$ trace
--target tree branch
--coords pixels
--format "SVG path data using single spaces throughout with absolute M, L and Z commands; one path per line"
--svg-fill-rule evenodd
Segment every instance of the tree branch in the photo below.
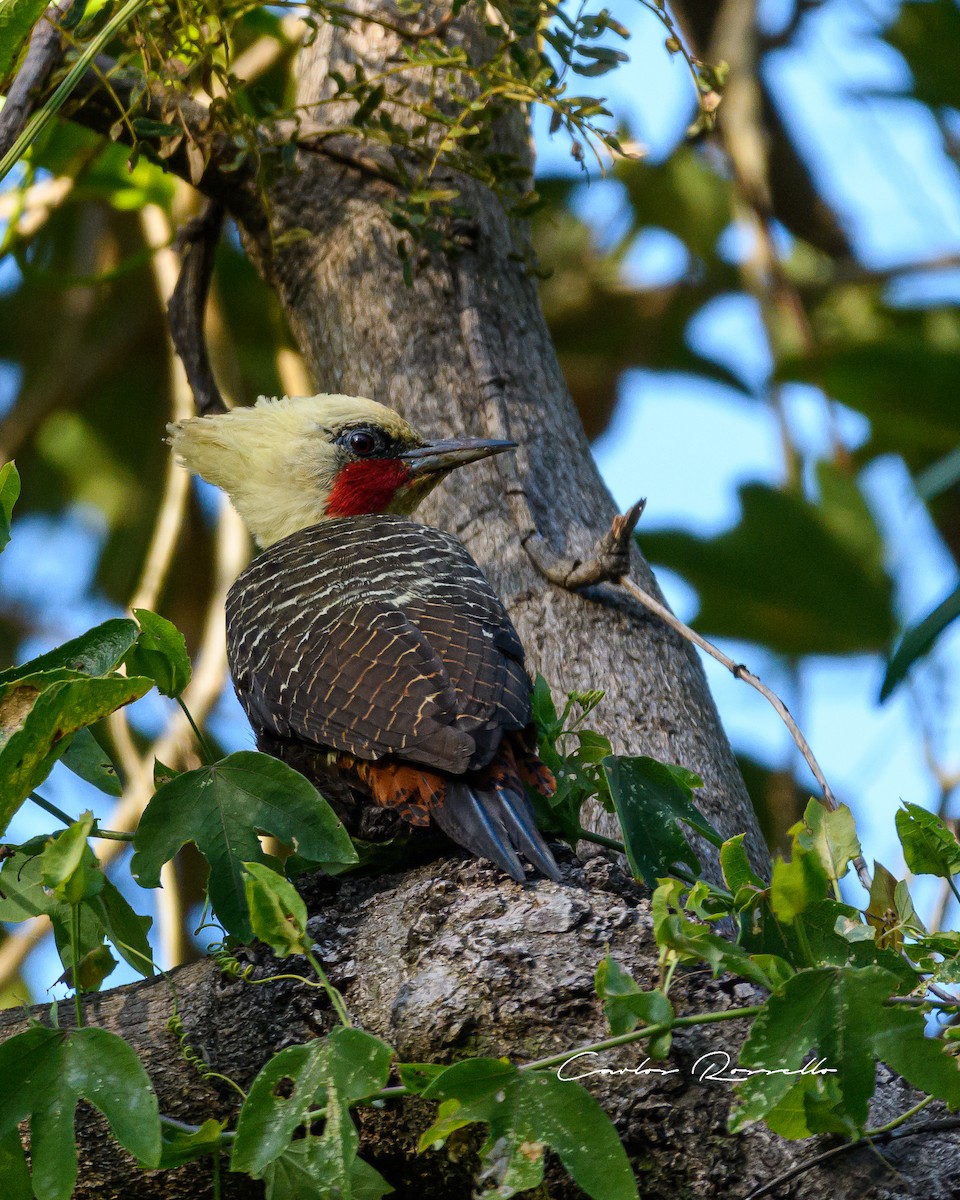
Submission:
M 0 116 L 0 160 L 4 157 L 16 141 L 41 99 L 51 76 L 62 64 L 64 55 L 64 41 L 59 23 L 65 12 L 72 6 L 73 0 L 56 0 L 39 19 L 31 34 L 28 49 L 21 68 L 8 90 Z

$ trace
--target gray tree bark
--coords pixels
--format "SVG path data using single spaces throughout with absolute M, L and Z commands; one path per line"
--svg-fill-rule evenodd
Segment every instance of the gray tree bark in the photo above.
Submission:
M 427 434 L 508 434 L 521 443 L 518 474 L 541 534 L 560 553 L 587 558 L 614 514 L 562 378 L 540 310 L 534 281 L 516 258 L 525 236 L 482 188 L 464 185 L 475 216 L 474 246 L 455 261 L 439 254 L 418 259 L 413 287 L 404 286 L 395 249 L 397 236 L 383 212 L 389 185 L 324 153 L 304 153 L 269 193 L 268 223 L 252 213 L 248 194 L 234 207 L 249 253 L 281 299 L 319 390 L 369 395 L 399 409 Z M 646 895 L 604 857 L 565 864 L 565 883 L 515 884 L 477 861 L 444 860 L 394 876 L 313 883 L 311 930 L 355 1020 L 396 1047 L 401 1060 L 449 1061 L 470 1054 L 507 1055 L 520 1062 L 584 1045 L 607 1034 L 592 977 L 605 948 L 644 986 L 656 986 L 657 958 Z M 692 648 L 607 585 L 576 595 L 548 584 L 527 555 L 509 492 L 517 480 L 498 460 L 479 465 L 435 494 L 421 515 L 461 536 L 505 599 L 532 663 L 558 689 L 606 688 L 597 721 L 621 752 L 644 753 L 691 768 L 705 780 L 700 806 L 725 836 L 745 830 L 756 862 L 766 855 L 733 757 Z M 87 1018 L 123 1034 L 144 1058 L 166 1113 L 193 1122 L 235 1110 L 235 1095 L 188 1064 L 167 1023 L 175 998 L 188 1042 L 208 1067 L 247 1084 L 272 1053 L 329 1029 L 330 1012 L 316 991 L 289 980 L 256 987 L 221 974 L 210 961 L 87 1000 Z M 743 1197 L 815 1153 L 756 1128 L 734 1138 L 725 1131 L 732 1100 L 729 1086 L 697 1079 L 696 1060 L 713 1049 L 735 1055 L 741 1035 L 733 1025 L 689 1030 L 674 1039 L 669 1076 L 634 1074 L 645 1056 L 632 1046 L 597 1061 L 623 1073 L 584 1081 L 614 1118 L 647 1197 Z M 418 1156 L 415 1139 L 430 1118 L 425 1105 L 414 1099 L 361 1114 L 362 1154 L 394 1184 L 398 1200 L 460 1200 L 475 1190 L 477 1137 Z M 949 1197 L 959 1160 L 955 1134 L 894 1143 L 886 1160 L 859 1149 L 819 1165 L 792 1184 L 794 1196 Z M 80 1197 L 136 1200 L 210 1195 L 210 1172 L 203 1163 L 160 1175 L 139 1172 L 114 1149 L 97 1117 L 84 1109 L 78 1124 L 82 1156 Z M 331 65 L 381 61 L 393 42 L 373 25 L 327 31 L 302 58 L 300 103 L 320 97 Z M 679 980 L 676 1003 L 686 1013 L 751 1003 L 752 988 L 692 973 Z M 887 1120 L 914 1101 L 899 1081 L 883 1075 L 874 1118 Z M 542 1195 L 558 1199 L 581 1195 L 552 1162 Z M 227 1175 L 224 1196 L 260 1195 L 260 1185 Z M 487 349 L 480 367 L 463 334 L 472 321 Z M 502 136 L 516 144 L 526 135 L 521 113 Z M 641 584 L 657 590 L 638 553 L 632 565 Z M 20 1014 L 3 1014 L 0 1033 L 23 1027 Z M 257 977 L 274 973 L 271 959 L 257 959 Z

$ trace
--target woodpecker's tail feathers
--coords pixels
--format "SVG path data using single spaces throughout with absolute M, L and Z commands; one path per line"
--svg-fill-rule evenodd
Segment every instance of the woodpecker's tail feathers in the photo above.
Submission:
M 447 784 L 445 803 L 431 810 L 432 818 L 448 837 L 476 855 L 488 858 L 519 883 L 527 879 L 519 855 L 527 859 L 540 873 L 558 883 L 562 879 L 553 856 L 536 827 L 530 803 L 524 795 L 501 785 L 487 786 L 452 780 Z

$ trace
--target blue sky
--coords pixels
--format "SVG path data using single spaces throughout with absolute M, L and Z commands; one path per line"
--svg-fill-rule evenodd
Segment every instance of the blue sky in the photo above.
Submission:
M 802 129 L 803 143 L 866 262 L 879 268 L 960 251 L 960 175 L 944 160 L 937 131 L 925 110 L 903 100 L 855 94 L 862 87 L 881 94 L 904 84 L 901 60 L 872 36 L 873 14 L 894 14 L 895 5 L 833 0 L 811 16 L 798 46 L 771 64 L 771 79 Z M 622 508 L 637 498 L 638 483 L 648 502 L 643 528 L 683 527 L 703 535 L 721 533 L 738 519 L 737 488 L 748 480 L 779 484 L 782 472 L 779 436 L 768 407 L 719 385 L 679 375 L 637 371 L 625 374 L 612 424 L 593 449 L 604 477 Z M 808 660 L 802 665 L 799 694 L 782 663 L 752 646 L 723 646 L 758 672 L 794 706 L 836 792 L 854 807 L 868 858 L 878 857 L 895 872 L 902 869 L 892 818 L 900 799 L 931 805 L 935 796 L 906 691 L 881 708 L 875 702 L 883 667 L 878 657 Z M 0 563 L 0 590 L 43 618 L 41 635 L 21 648 L 25 658 L 112 614 L 109 606 L 88 593 L 101 532 L 97 513 L 81 509 L 59 525 L 39 517 L 22 519 Z M 676 143 L 692 112 L 691 83 L 684 64 L 664 51 L 662 28 L 648 11 L 618 2 L 610 7 L 634 32 L 629 66 L 599 81 L 633 134 L 660 158 Z M 862 483 L 887 539 L 903 618 L 922 616 L 956 584 L 956 573 L 900 463 L 891 457 L 871 465 Z M 738 368 L 761 394 L 771 364 L 755 303 L 747 296 L 731 294 L 697 316 L 688 333 L 697 350 Z M 773 766 L 792 760 L 792 744 L 776 716 L 761 698 L 709 660 L 706 669 L 733 744 Z M 943 744 L 960 748 L 960 629 L 942 643 L 933 669 L 920 673 L 920 687 L 940 687 Z M 684 269 L 684 251 L 670 234 L 650 229 L 630 252 L 628 274 L 636 285 L 664 283 Z M 801 449 L 811 461 L 827 450 L 821 399 L 812 388 L 786 389 L 787 417 Z M 576 195 L 577 211 L 594 226 L 598 240 L 612 236 L 623 216 L 620 185 L 595 178 Z M 903 302 L 926 303 L 960 297 L 960 271 L 909 278 L 893 292 Z M 58 767 L 43 792 L 72 813 L 90 805 L 105 816 L 110 804 Z M 230 747 L 252 744 L 233 697 L 227 694 L 215 715 L 215 731 Z M 543 170 L 576 170 L 561 139 L 549 139 L 539 118 L 537 142 Z M 664 572 L 660 580 L 678 613 L 688 620 L 696 611 L 696 595 L 680 580 Z M 38 998 L 59 971 L 48 952 L 33 959 L 28 975 Z M 868 425 L 857 413 L 841 413 L 842 436 L 853 447 L 868 437 Z M 19 839 L 48 826 L 26 808 L 10 834 Z M 153 699 L 139 709 L 145 726 L 154 730 L 163 719 L 165 701 Z M 12 397 L 16 378 L 0 369 L 0 412 Z M 743 236 L 731 228 L 723 242 L 727 254 L 742 252 Z M 14 283 L 10 263 L 0 266 L 0 287 Z M 764 18 L 775 25 L 780 7 L 767 3 Z M 148 893 L 130 897 L 142 911 Z M 121 966 L 110 983 L 129 977 Z

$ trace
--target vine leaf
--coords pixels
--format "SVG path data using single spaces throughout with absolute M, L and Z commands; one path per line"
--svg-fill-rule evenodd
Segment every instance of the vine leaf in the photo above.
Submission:
M 351 1185 L 357 1172 L 370 1179 L 373 1168 L 356 1168 L 358 1136 L 349 1114 L 349 1106 L 379 1091 L 387 1081 L 394 1051 L 377 1037 L 354 1028 L 337 1027 L 328 1037 L 285 1049 L 273 1057 L 258 1074 L 241 1109 L 231 1160 L 232 1171 L 244 1171 L 256 1178 L 270 1177 L 270 1185 L 277 1198 L 301 1194 L 290 1190 L 289 1178 L 308 1170 L 322 1173 L 323 1187 L 311 1195 L 352 1194 Z M 307 1149 L 300 1151 L 290 1144 L 298 1127 L 309 1122 L 307 1114 L 318 1107 L 325 1107 L 324 1133 Z
M 184 636 L 171 622 L 150 610 L 140 608 L 133 610 L 140 627 L 135 641 L 124 656 L 128 673 L 152 678 L 161 693 L 169 697 L 178 697 L 190 681 L 192 670 Z
M 100 624 L 46 653 L 23 664 L 0 673 L 0 683 L 58 671 L 72 672 L 93 677 L 106 675 L 117 667 L 137 638 L 138 628 L 136 622 L 127 618 L 113 618 Z
M 293 884 L 263 863 L 243 863 L 245 875 L 244 884 L 253 935 L 270 947 L 281 958 L 308 949 L 306 938 L 307 908 Z
M 219 1152 L 222 1143 L 221 1136 L 226 1126 L 226 1121 L 220 1121 L 209 1117 L 198 1129 L 188 1132 L 167 1124 L 162 1124 L 162 1145 L 160 1163 L 161 1169 L 169 1169 L 181 1166 L 190 1161 Z
M 684 864 L 697 876 L 701 870 L 699 861 L 680 827 L 681 822 L 695 829 L 719 848 L 721 839 L 712 826 L 697 810 L 692 801 L 692 788 L 702 786 L 702 781 L 690 772 L 646 757 L 609 756 L 603 760 L 602 766 L 623 832 L 627 859 L 634 876 L 652 887 L 677 864 Z
M 215 912 L 228 932 L 248 942 L 253 935 L 244 888 L 243 863 L 267 863 L 257 833 L 273 835 L 313 862 L 354 863 L 358 857 L 343 826 L 325 800 L 303 776 L 277 759 L 252 751 L 240 751 L 209 765 L 179 775 L 162 786 L 149 802 L 135 835 L 131 872 L 145 888 L 160 886 L 160 869 L 186 842 L 193 842 L 210 864 L 209 897 Z
M 36 1026 L 0 1044 L 0 1075 L 6 1082 L 0 1097 L 0 1139 L 5 1138 L 27 1117 L 31 1123 L 32 1185 L 37 1200 L 69 1200 L 77 1176 L 77 1156 L 74 1141 L 74 1112 L 81 1097 L 97 1108 L 106 1118 L 118 1142 L 147 1166 L 156 1167 L 160 1162 L 161 1139 L 157 1100 L 144 1067 L 132 1047 L 120 1037 L 103 1029 L 87 1028 L 65 1031 Z
M 99 744 L 88 727 L 84 727 L 75 734 L 61 760 L 69 770 L 104 793 L 115 797 L 122 795 L 122 784 L 116 767 L 107 753 Z
M 87 841 L 94 823 L 93 813 L 88 811 L 79 819 L 50 840 L 40 856 L 41 879 L 44 889 L 51 893 L 54 899 L 72 905 L 78 904 L 97 895 L 103 888 L 105 879 L 99 863 L 90 850 Z
M 0 1138 L 0 1177 L 3 1181 L 5 1200 L 35 1200 L 32 1188 L 24 1151 L 17 1129 L 14 1128 Z
M 268 1165 L 263 1176 L 266 1187 L 266 1200 L 324 1200 L 328 1197 L 347 1197 L 351 1200 L 378 1200 L 394 1190 L 375 1169 L 361 1159 L 353 1158 L 349 1170 L 349 1184 L 341 1190 L 328 1187 L 330 1164 L 328 1154 L 323 1139 L 310 1135 L 289 1145 L 280 1157 Z
M 27 676 L 0 687 L 0 834 L 4 831 L 26 797 L 40 784 L 69 745 L 70 735 L 145 694 L 152 686 L 152 680 L 111 675 L 92 678 L 77 672 L 59 670 Z
M 960 871 L 960 844 L 944 822 L 934 814 L 915 804 L 906 803 L 896 814 L 896 828 L 903 847 L 905 861 L 909 870 L 917 874 L 930 874 L 943 878 L 948 878 Z
M 141 974 L 148 976 L 153 974 L 152 954 L 147 935 L 153 918 L 138 915 L 111 881 L 103 876 L 103 884 L 98 894 L 83 903 L 80 909 L 80 954 L 84 955 L 100 947 L 105 934 L 125 961 Z M 48 916 L 53 926 L 55 940 L 65 967 L 69 966 L 71 953 L 70 940 L 71 906 L 47 891 L 42 880 L 43 862 L 40 854 L 31 855 L 22 848 L 19 852 L 6 860 L 0 873 L 0 920 L 14 922 L 41 915 Z M 87 859 L 91 869 L 97 860 L 88 848 Z
M 875 1084 L 876 1060 L 882 1060 L 914 1086 L 942 1100 L 953 1110 L 960 1106 L 960 1067 L 939 1040 L 926 1037 L 923 1013 L 908 1007 L 885 1004 L 900 984 L 895 974 L 877 966 L 824 968 L 802 971 L 783 982 L 756 1018 L 739 1058 L 744 1068 L 759 1071 L 739 1086 L 743 1105 L 730 1122 L 734 1132 L 761 1118 L 782 1136 L 795 1137 L 836 1130 L 838 1117 L 851 1128 L 864 1125 Z M 829 1080 L 819 1100 L 832 1100 L 830 1113 L 824 1108 L 825 1125 L 817 1122 L 819 1106 L 805 1097 L 806 1122 L 798 1122 L 796 1107 L 782 1104 L 789 1093 L 811 1092 L 814 1081 Z M 811 1053 L 827 1074 L 816 1076 L 810 1068 L 801 1076 L 804 1061 Z
M 490 1174 L 496 1176 L 496 1196 L 507 1197 L 541 1184 L 547 1145 L 556 1152 L 574 1181 L 594 1200 L 637 1200 L 639 1191 L 616 1128 L 592 1096 L 576 1081 L 564 1081 L 551 1072 L 522 1071 L 504 1060 L 466 1059 L 446 1069 L 422 1092 L 423 1098 L 441 1101 L 437 1121 L 420 1137 L 421 1152 L 445 1141 L 454 1131 L 479 1120 L 487 1125 L 490 1133 L 480 1153 Z
M 664 992 L 657 990 L 646 992 L 641 990 L 632 977 L 619 966 L 608 954 L 599 964 L 595 976 L 595 987 L 598 997 L 604 1001 L 605 1013 L 612 1035 L 617 1036 L 633 1031 L 641 1022 L 645 1025 L 669 1024 L 674 1018 L 674 1009 Z M 663 1059 L 669 1051 L 672 1037 L 669 1031 L 651 1039 L 648 1049 L 652 1059 Z
M 860 854 L 861 850 L 852 814 L 847 805 L 840 805 L 835 811 L 828 810 L 819 801 L 811 799 L 808 803 L 797 831 L 796 845 L 815 852 L 828 878 L 835 883 L 847 873 L 851 859 Z

